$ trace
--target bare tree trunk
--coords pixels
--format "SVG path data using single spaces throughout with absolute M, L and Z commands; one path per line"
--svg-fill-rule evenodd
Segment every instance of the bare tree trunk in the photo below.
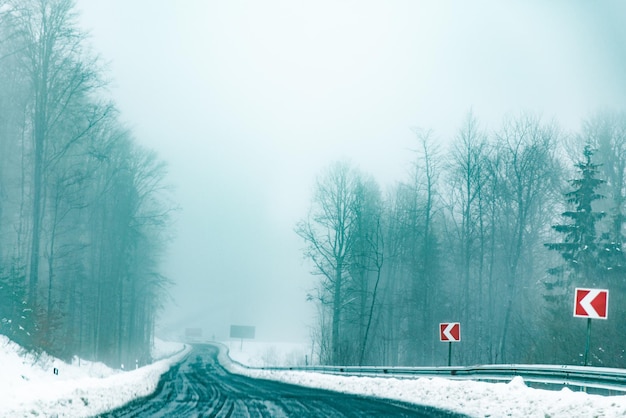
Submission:
M 381 276 L 381 268 L 379 267 L 377 271 L 377 276 L 374 287 L 372 296 L 372 300 L 370 305 L 369 312 L 367 319 L 367 324 L 365 329 L 365 333 L 362 344 L 361 351 L 359 358 L 359 366 L 362 366 L 365 354 L 368 338 L 369 333 L 372 321 L 375 304 L 376 302 L 377 292 Z
M 43 69 L 42 73 L 37 80 L 36 89 L 36 93 L 37 101 L 35 105 L 34 128 L 34 163 L 33 186 L 32 215 L 31 246 L 30 257 L 29 280 L 29 298 L 30 302 L 33 306 L 37 306 L 37 286 L 39 271 L 40 243 L 41 232 L 43 175 L 44 146 L 46 135 L 46 128 L 47 76 L 48 58 L 45 54 L 42 58 Z
M 337 264 L 335 275 L 333 303 L 332 330 L 331 345 L 332 343 L 332 360 L 333 364 L 339 364 L 340 358 L 340 323 L 343 299 L 342 294 L 342 282 L 343 268 L 342 263 L 340 260 Z

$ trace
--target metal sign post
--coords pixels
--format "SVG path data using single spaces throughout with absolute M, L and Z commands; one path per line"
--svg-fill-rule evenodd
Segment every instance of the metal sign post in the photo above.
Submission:
M 242 350 L 244 337 L 246 339 L 255 339 L 255 327 L 251 326 L 231 325 L 230 330 L 230 338 L 235 338 L 240 339 L 240 350 Z
M 448 366 L 451 366 L 452 342 L 458 342 L 461 340 L 460 331 L 460 322 L 456 322 L 452 323 L 439 323 L 440 341 L 445 342 L 449 342 L 448 351 Z
M 587 318 L 587 331 L 585 351 L 583 360 L 584 366 L 588 366 L 588 355 L 590 347 L 591 319 L 608 319 L 608 301 L 609 291 L 606 289 L 598 289 L 576 288 L 575 291 L 574 317 L 578 317 Z
M 590 344 L 590 338 L 591 322 L 591 318 L 587 318 L 587 334 L 585 351 L 584 356 L 584 366 L 588 366 L 588 355 Z

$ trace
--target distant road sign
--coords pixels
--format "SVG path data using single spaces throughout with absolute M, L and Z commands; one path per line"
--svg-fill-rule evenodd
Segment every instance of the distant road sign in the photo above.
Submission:
M 255 337 L 255 326 L 249 326 L 231 325 L 230 330 L 230 338 L 252 339 L 256 338 Z
M 608 301 L 609 291 L 605 289 L 599 289 L 575 288 L 575 294 L 574 317 L 579 317 L 597 319 L 607 319 L 608 315 Z
M 440 341 L 447 342 L 457 342 L 461 340 L 460 335 L 460 322 L 455 322 L 453 323 L 440 323 Z
M 202 329 L 200 328 L 186 328 L 185 331 L 185 336 L 188 341 L 193 340 L 198 340 L 202 338 Z

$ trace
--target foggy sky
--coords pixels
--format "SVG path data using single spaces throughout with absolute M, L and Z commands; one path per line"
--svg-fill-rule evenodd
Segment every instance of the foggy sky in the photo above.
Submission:
M 315 179 L 331 161 L 346 159 L 375 176 L 384 188 L 404 178 L 411 160 L 414 138 L 411 127 L 432 128 L 441 142 L 448 142 L 470 108 L 487 129 L 497 129 L 503 115 L 529 110 L 557 120 L 565 130 L 576 130 L 584 117 L 601 108 L 624 108 L 626 93 L 626 6 L 618 1 L 362 1 L 328 1 L 78 0 L 81 27 L 91 32 L 91 44 L 108 64 L 112 96 L 140 142 L 154 149 L 169 163 L 170 175 L 181 208 L 175 228 L 176 236 L 164 265 L 166 275 L 177 282 L 160 328 L 165 333 L 176 333 L 181 327 L 202 327 L 207 335 L 225 339 L 230 324 L 256 325 L 258 339 L 300 340 L 307 338 L 314 310 L 304 297 L 314 282 L 300 249 L 304 246 L 292 229 L 306 213 Z

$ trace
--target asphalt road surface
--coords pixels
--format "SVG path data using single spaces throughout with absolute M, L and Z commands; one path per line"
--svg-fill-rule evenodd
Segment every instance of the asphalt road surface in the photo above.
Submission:
M 162 377 L 154 394 L 134 401 L 121 408 L 102 415 L 102 417 L 270 417 L 452 417 L 464 417 L 461 415 L 426 407 L 297 386 L 266 380 L 254 379 L 228 372 L 217 362 L 218 348 L 211 345 L 196 345 L 187 357 Z

